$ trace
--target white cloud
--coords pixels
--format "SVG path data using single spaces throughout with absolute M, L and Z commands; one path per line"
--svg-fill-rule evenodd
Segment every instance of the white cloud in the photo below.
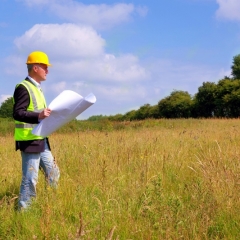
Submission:
M 113 55 L 106 54 L 103 59 L 103 60 L 96 63 L 96 67 L 97 71 L 96 77 L 100 75 L 103 78 L 109 81 L 116 81 L 125 82 L 140 81 L 149 77 L 146 71 L 138 62 L 138 58 L 135 56 L 130 54 L 126 55 L 123 55 L 119 57 L 116 57 Z
M 101 96 L 105 96 L 104 99 L 115 99 L 115 102 L 122 102 L 133 101 L 133 99 L 142 98 L 144 98 L 147 94 L 147 89 L 143 86 L 145 85 L 134 85 L 130 84 L 129 85 L 125 85 L 105 86 L 98 86 L 97 89 Z
M 149 65 L 145 67 L 151 72 L 152 76 L 151 87 L 148 88 L 152 90 L 153 97 L 160 96 L 162 97 L 170 94 L 173 90 L 177 90 L 188 91 L 191 95 L 197 93 L 198 89 L 202 84 L 204 82 L 216 82 L 220 79 L 224 77 L 223 73 L 227 72 L 223 70 L 213 69 L 203 65 L 202 66 L 198 65 L 194 65 L 186 64 L 179 62 L 171 60 L 164 60 L 156 59 L 147 64 Z
M 58 94 L 63 91 L 66 90 L 67 83 L 64 81 L 59 81 L 61 82 L 57 82 L 57 84 L 47 85 L 43 84 L 43 90 L 44 92 L 49 91 L 53 92 Z
M 218 2 L 219 7 L 216 13 L 216 16 L 219 18 L 223 18 L 231 20 L 235 20 L 239 21 L 240 19 L 240 13 L 239 15 L 240 9 L 240 1 L 238 0 L 216 0 L 217 4 Z
M 132 4 L 118 3 L 110 5 L 104 4 L 92 4 L 86 5 L 80 2 L 72 0 L 17 0 L 25 3 L 28 7 L 32 7 L 36 6 L 45 7 L 46 10 L 59 17 L 70 22 L 80 24 L 84 24 L 89 25 L 97 29 L 103 29 L 110 28 L 121 23 L 127 22 L 131 20 L 132 14 L 136 13 L 142 16 L 146 16 L 148 9 L 144 6 L 140 6 L 136 7 Z
M 59 62 L 53 62 L 54 67 L 50 69 L 50 73 L 54 73 L 56 82 L 58 78 L 59 79 L 69 79 L 67 85 L 69 86 L 72 82 L 76 82 L 76 80 L 81 83 L 81 87 L 86 86 L 87 88 L 100 83 L 110 85 L 119 83 L 122 84 L 136 84 L 137 82 L 141 82 L 150 78 L 148 71 L 139 63 L 138 57 L 131 55 L 124 55 L 117 57 L 113 55 L 109 54 L 104 54 L 88 60 L 90 59 L 81 59 L 69 62 L 67 58 L 65 58 L 65 61 Z
M 105 40 L 98 35 L 91 27 L 82 27 L 72 24 L 51 24 L 48 25 L 40 24 L 34 26 L 23 35 L 15 40 L 15 44 L 20 51 L 24 52 L 28 49 L 28 53 L 34 50 L 44 50 L 49 56 L 50 61 L 54 66 L 48 70 L 56 75 L 55 79 L 75 79 L 88 81 L 92 79 L 93 81 L 114 82 L 126 82 L 141 81 L 148 78 L 149 76 L 148 72 L 141 66 L 137 57 L 131 54 L 124 54 L 118 57 L 111 54 L 106 53 L 104 48 L 105 44 Z
M 66 57 L 70 60 L 76 58 L 90 58 L 103 53 L 103 48 L 105 44 L 105 40 L 99 36 L 95 30 L 90 27 L 82 26 L 78 26 L 74 24 L 35 24 L 30 30 L 26 31 L 24 35 L 15 39 L 14 43 L 20 51 L 28 50 L 32 51 L 37 50 L 43 50 L 59 59 Z
M 94 28 L 101 29 L 109 28 L 119 24 L 120 23 L 129 21 L 131 15 L 134 11 L 134 4 L 126 4 L 122 3 L 111 5 L 102 4 L 96 5 L 91 4 L 87 5 L 82 4 L 75 1 L 68 1 L 65 5 L 56 3 L 52 4 L 50 8 L 52 12 L 53 12 L 60 17 L 66 20 L 77 23 L 82 23 L 93 26 Z
M 16 76 L 20 78 L 21 80 L 26 74 L 27 69 L 26 64 L 26 56 L 24 59 L 22 56 L 18 55 L 11 55 L 6 58 L 4 62 L 6 63 L 6 66 L 4 70 L 5 73 L 10 76 Z M 14 66 L 14 71 L 13 68 L 11 66 Z

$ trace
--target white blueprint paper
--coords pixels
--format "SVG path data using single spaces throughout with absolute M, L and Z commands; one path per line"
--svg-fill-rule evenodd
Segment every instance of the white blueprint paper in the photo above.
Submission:
M 73 91 L 69 90 L 66 90 L 61 93 L 50 103 L 48 107 L 52 110 L 50 116 L 42 120 L 32 131 L 33 134 L 39 136 L 45 137 L 47 136 L 59 128 L 63 125 L 72 120 L 75 118 L 89 107 L 96 102 L 96 98 L 92 93 L 87 96 L 88 97 L 83 97 L 77 93 Z

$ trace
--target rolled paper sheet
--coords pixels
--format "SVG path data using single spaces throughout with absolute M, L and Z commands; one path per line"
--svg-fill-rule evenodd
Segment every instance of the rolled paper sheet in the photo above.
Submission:
M 50 135 L 50 134 L 58 129 L 65 124 L 74 119 L 92 105 L 96 102 L 96 97 L 91 93 L 85 97 L 83 97 L 77 93 L 73 91 L 69 90 L 66 90 L 61 93 L 50 103 L 48 107 L 52 110 L 50 116 L 44 119 L 36 126 L 34 128 L 32 131 L 33 134 L 39 136 L 46 137 Z

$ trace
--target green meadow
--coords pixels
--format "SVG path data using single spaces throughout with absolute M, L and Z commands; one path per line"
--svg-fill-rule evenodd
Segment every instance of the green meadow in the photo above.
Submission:
M 20 152 L 16 152 L 12 133 L 13 123 L 1 120 L 0 128 L 0 239 L 75 239 L 117 239 L 121 240 L 134 239 L 185 239 L 240 239 L 240 121 L 236 119 L 180 119 L 172 120 L 161 119 L 127 122 L 111 122 L 107 120 L 96 122 L 82 121 L 75 121 L 71 122 L 50 136 L 52 152 L 61 170 L 60 182 L 57 190 L 49 188 L 45 183 L 43 175 L 40 171 L 37 188 L 38 196 L 28 211 L 18 212 L 16 207 L 21 177 L 21 161 Z

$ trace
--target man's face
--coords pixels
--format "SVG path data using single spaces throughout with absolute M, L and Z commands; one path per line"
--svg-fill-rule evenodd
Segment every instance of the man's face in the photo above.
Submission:
M 45 81 L 46 79 L 46 77 L 48 73 L 48 66 L 44 64 L 37 64 L 35 65 L 34 66 L 35 78 L 36 78 L 35 80 L 40 83 L 41 81 Z

